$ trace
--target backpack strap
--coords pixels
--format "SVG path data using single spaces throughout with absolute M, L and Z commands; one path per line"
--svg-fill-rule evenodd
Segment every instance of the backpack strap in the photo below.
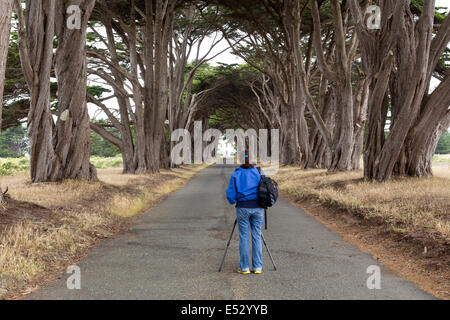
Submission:
M 262 178 L 263 175 L 261 169 L 261 167 L 256 167 L 256 168 L 261 176 Z

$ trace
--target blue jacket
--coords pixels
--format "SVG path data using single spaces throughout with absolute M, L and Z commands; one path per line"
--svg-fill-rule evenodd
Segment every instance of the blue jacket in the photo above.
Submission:
M 230 204 L 234 204 L 237 203 L 236 207 L 249 208 L 259 208 L 258 201 L 257 203 L 258 195 L 258 188 L 261 177 L 260 172 L 259 174 L 258 169 L 254 168 L 245 169 L 241 167 L 237 167 L 230 179 L 228 187 L 226 191 L 227 198 Z

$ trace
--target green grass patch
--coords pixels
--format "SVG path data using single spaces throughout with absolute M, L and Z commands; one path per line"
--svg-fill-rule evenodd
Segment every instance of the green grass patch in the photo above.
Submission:
M 105 157 L 92 156 L 90 160 L 91 160 L 91 162 L 96 168 L 100 169 L 111 168 L 122 167 L 123 165 L 123 160 L 121 155 L 114 157 L 109 157 L 105 158 Z
M 0 158 L 0 176 L 4 176 L 13 175 L 19 172 L 21 172 L 26 171 L 30 169 L 30 163 L 28 158 L 26 157 L 23 157 L 19 158 Z
M 441 163 L 446 163 L 450 164 L 450 155 L 446 154 L 435 154 L 433 158 L 433 163 L 438 163 L 443 164 Z
M 23 157 L 19 158 L 0 158 L 0 176 L 11 176 L 21 172 L 29 171 L 30 167 L 30 161 L 28 157 Z M 120 156 L 106 158 L 102 157 L 94 156 L 91 157 L 91 162 L 96 168 L 100 169 L 111 168 L 122 167 L 123 163 L 122 157 Z

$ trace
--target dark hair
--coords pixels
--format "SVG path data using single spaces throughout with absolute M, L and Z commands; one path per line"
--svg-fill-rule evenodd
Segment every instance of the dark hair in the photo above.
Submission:
M 249 154 L 247 150 L 246 149 L 244 160 L 245 158 L 245 162 L 242 166 L 241 164 L 241 168 L 245 169 L 254 168 L 254 165 L 250 163 L 249 156 Z

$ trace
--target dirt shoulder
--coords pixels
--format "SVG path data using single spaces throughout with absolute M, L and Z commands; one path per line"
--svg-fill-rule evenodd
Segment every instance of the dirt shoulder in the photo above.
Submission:
M 384 265 L 396 272 L 401 276 L 415 283 L 424 290 L 442 299 L 450 299 L 450 242 L 448 237 L 450 186 L 450 182 L 444 178 L 433 178 L 425 180 L 413 179 L 401 179 L 384 184 L 370 185 L 362 180 L 360 172 L 346 173 L 327 173 L 323 170 L 302 171 L 291 167 L 281 169 L 276 178 L 279 182 L 282 195 L 324 224 L 332 231 L 340 233 L 346 241 L 355 245 L 362 251 L 369 253 Z
M 2 185 L 8 186 L 10 197 L 7 204 L 0 209 L 0 299 L 14 299 L 19 298 L 52 281 L 71 265 L 75 264 L 86 257 L 90 249 L 103 239 L 112 237 L 128 229 L 139 216 L 161 201 L 170 193 L 184 186 L 196 173 L 205 168 L 205 166 L 188 166 L 177 169 L 165 170 L 158 174 L 140 175 L 123 175 L 120 169 L 109 169 L 99 170 L 99 182 L 66 181 L 61 183 L 31 184 L 25 173 L 2 178 Z

